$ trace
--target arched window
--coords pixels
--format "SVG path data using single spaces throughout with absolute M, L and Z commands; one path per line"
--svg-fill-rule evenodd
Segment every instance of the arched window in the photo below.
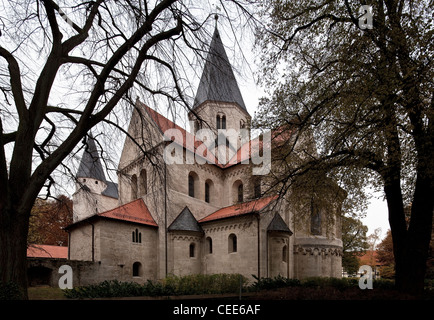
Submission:
M 134 262 L 133 265 L 133 277 L 141 277 L 142 275 L 142 266 L 140 262 Z
M 243 182 L 240 180 L 236 180 L 233 184 L 232 188 L 233 202 L 234 204 L 243 202 L 244 198 L 243 192 L 244 194 L 243 186 Z
M 137 186 L 138 188 L 137 181 L 137 176 L 134 174 L 131 178 L 131 200 L 133 200 L 137 199 Z
M 194 172 L 190 172 L 188 178 L 188 195 L 191 197 L 197 197 L 199 192 L 199 184 L 198 186 L 199 176 Z
M 207 203 L 211 203 L 213 199 L 212 195 L 214 191 L 214 184 L 212 180 L 211 179 L 207 179 L 205 182 L 205 200 Z
M 217 115 L 216 118 L 216 125 L 217 129 L 221 129 L 220 119 L 220 115 Z
M 226 129 L 226 117 L 224 114 L 221 119 L 222 125 L 221 123 L 221 128 L 224 129 Z
M 141 243 L 141 232 L 138 231 L 138 229 L 134 229 L 136 230 L 132 232 L 132 241 L 135 243 Z
M 317 205 L 315 204 L 313 199 L 312 198 L 311 205 L 311 233 L 314 235 L 321 235 L 321 213 Z
M 210 201 L 210 186 L 208 182 L 205 182 L 205 202 L 209 203 Z
M 189 254 L 190 258 L 196 257 L 195 256 L 195 244 L 193 243 L 191 243 L 189 247 Z
M 228 238 L 228 251 L 229 253 L 233 253 L 237 252 L 237 238 L 235 234 L 230 234 Z
M 211 237 L 207 237 L 206 240 L 206 251 L 208 254 L 212 254 L 213 252 L 212 241 Z
M 190 174 L 188 177 L 188 192 L 190 197 L 194 197 L 195 195 L 194 181 L 194 177 Z
M 285 244 L 282 249 L 282 260 L 283 262 L 287 262 L 287 247 Z
M 238 193 L 237 198 L 239 203 L 243 202 L 243 184 L 240 184 L 238 187 Z
M 147 173 L 145 169 L 142 169 L 140 173 L 140 195 L 146 195 L 147 193 Z

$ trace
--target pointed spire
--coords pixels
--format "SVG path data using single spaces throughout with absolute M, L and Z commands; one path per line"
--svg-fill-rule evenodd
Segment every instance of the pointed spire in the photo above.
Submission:
M 294 234 L 292 232 L 287 225 L 280 215 L 280 214 L 276 212 L 275 215 L 269 225 L 267 229 L 268 232 L 280 232 L 289 233 L 289 235 L 290 235 Z
M 247 111 L 240 91 L 235 77 L 224 48 L 217 26 L 217 21 L 218 17 L 216 14 L 216 25 L 205 64 L 194 102 L 193 108 L 195 108 L 206 101 L 215 101 L 236 103 L 243 109 Z
M 167 230 L 172 231 L 186 231 L 203 232 L 203 230 L 196 220 L 191 212 L 188 207 L 185 207 L 175 220 L 174 220 Z
M 100 160 L 99 155 L 94 138 L 90 133 L 87 140 L 83 154 L 77 173 L 77 178 L 91 178 L 102 181 L 106 182 L 105 176 L 102 165 Z

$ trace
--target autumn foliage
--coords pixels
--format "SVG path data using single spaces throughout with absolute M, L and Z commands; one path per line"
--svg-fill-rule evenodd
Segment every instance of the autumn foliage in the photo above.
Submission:
M 72 200 L 62 194 L 61 196 L 54 200 L 47 200 L 37 199 L 32 209 L 31 213 L 28 239 L 28 243 L 33 244 L 58 245 L 68 246 L 68 234 L 63 228 L 72 223 Z

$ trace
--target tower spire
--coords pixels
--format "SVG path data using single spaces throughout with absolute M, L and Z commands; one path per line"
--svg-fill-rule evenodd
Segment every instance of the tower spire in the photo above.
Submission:
M 215 27 L 209 50 L 203 71 L 195 98 L 193 108 L 195 108 L 206 101 L 213 101 L 235 103 L 245 111 L 247 111 L 240 91 L 231 65 L 228 58 L 217 27 L 218 15 L 216 13 L 214 17 L 216 21 Z
M 105 176 L 96 145 L 92 134 L 89 134 L 89 138 L 87 140 L 80 164 L 77 173 L 77 178 L 91 178 L 102 181 L 106 182 Z
M 215 22 L 215 30 L 217 27 L 218 22 L 218 18 L 219 18 L 217 13 L 216 12 L 214 16 Z

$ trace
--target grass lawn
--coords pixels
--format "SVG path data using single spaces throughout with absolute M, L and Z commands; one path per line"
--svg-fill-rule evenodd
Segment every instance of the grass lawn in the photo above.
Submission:
M 66 298 L 63 293 L 63 292 L 60 288 L 56 288 L 45 286 L 41 286 L 39 287 L 30 287 L 28 288 L 28 292 L 29 300 L 53 300 L 66 299 Z

